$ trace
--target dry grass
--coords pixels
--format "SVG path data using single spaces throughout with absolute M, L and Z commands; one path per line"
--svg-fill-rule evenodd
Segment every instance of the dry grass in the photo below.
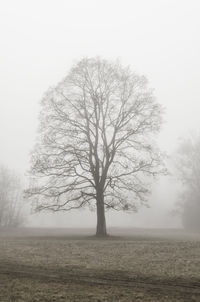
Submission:
M 129 230 L 129 236 L 123 237 L 122 230 L 114 230 L 118 236 L 105 239 L 98 239 L 88 236 L 89 230 L 80 236 L 74 231 L 64 236 L 64 230 L 30 231 L 21 230 L 21 233 L 1 233 L 0 240 L 0 301 L 4 302 L 13 301 L 20 302 L 85 301 L 200 301 L 200 240 L 198 236 L 190 235 L 185 235 L 179 232 L 154 231 L 153 235 L 147 231 Z

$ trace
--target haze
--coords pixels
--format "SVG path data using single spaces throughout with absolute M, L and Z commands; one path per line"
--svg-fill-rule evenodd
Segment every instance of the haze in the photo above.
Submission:
M 200 23 L 199 15 L 200 7 L 200 2 L 193 0 L 189 1 L 173 0 L 104 1 L 61 1 L 30 1 L 1 1 L 0 12 L 0 64 L 1 68 L 0 77 L 0 162 L 24 175 L 29 168 L 30 153 L 36 139 L 38 123 L 38 116 L 40 109 L 39 102 L 43 94 L 51 85 L 55 85 L 66 75 L 73 63 L 85 56 L 99 56 L 109 59 L 119 58 L 123 65 L 130 65 L 132 69 L 148 78 L 151 87 L 155 89 L 155 94 L 158 100 L 165 108 L 165 122 L 158 141 L 162 150 L 170 154 L 174 152 L 177 146 L 179 137 L 183 136 L 191 130 L 199 131 L 200 93 L 200 37 L 199 33 Z M 152 209 L 143 209 L 137 214 L 132 215 L 109 213 L 108 224 L 118 226 L 133 226 L 168 227 L 180 225 L 168 214 L 176 200 L 176 189 L 172 179 L 168 180 L 161 179 L 160 183 L 155 183 L 150 203 Z M 57 226 L 95 226 L 95 214 L 83 211 L 60 215 L 47 215 L 44 222 L 44 214 L 37 216 L 31 216 L 28 221 L 29 225 Z

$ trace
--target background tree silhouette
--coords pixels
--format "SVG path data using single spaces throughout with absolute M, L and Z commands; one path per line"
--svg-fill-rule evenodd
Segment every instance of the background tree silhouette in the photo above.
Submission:
M 11 170 L 6 167 L 2 165 L 0 165 L 0 227 L 17 227 L 21 226 L 24 222 L 24 218 L 22 210 L 23 210 L 24 203 L 23 196 L 23 191 L 20 177 Z
M 181 141 L 176 158 L 176 166 L 178 173 L 179 178 L 183 185 L 181 192 L 179 196 L 178 209 L 181 215 L 184 228 L 191 231 L 200 231 L 200 135 L 191 135 Z

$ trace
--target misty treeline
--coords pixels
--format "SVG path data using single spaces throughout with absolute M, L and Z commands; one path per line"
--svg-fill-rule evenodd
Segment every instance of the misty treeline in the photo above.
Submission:
M 24 221 L 24 218 L 22 213 L 23 203 L 23 190 L 20 177 L 15 173 L 11 170 L 1 165 L 0 168 L 0 227 L 17 227 L 22 225 Z
M 184 227 L 189 230 L 196 230 L 200 231 L 200 135 L 193 135 L 195 134 L 189 136 L 182 140 L 178 148 L 178 151 L 176 157 L 176 164 L 175 164 L 178 174 L 178 176 L 182 184 L 182 187 L 180 191 L 179 200 L 177 203 L 177 208 L 182 218 L 182 222 Z

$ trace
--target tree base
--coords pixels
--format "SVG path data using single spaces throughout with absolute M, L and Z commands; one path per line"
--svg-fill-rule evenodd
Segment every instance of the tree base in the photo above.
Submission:
M 106 233 L 107 234 L 97 234 L 96 232 L 95 236 L 98 237 L 106 237 L 110 235 Z

